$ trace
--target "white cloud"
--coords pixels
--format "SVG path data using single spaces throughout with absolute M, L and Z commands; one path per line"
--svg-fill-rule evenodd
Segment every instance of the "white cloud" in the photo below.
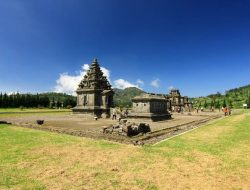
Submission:
M 160 80 L 158 78 L 156 79 L 152 81 L 151 81 L 150 85 L 155 88 L 159 88 L 160 84 L 159 85 Z
M 79 72 L 76 72 L 79 74 L 73 75 L 69 75 L 66 71 L 65 73 L 61 73 L 59 77 L 56 81 L 56 84 L 54 88 L 54 91 L 57 92 L 65 93 L 75 95 L 75 90 L 77 89 L 78 85 L 83 78 L 90 66 L 88 64 L 84 64 Z M 107 69 L 103 67 L 101 67 L 101 69 L 104 74 L 104 76 L 106 76 L 109 81 L 110 79 L 110 71 Z
M 130 87 L 135 87 L 139 88 L 139 85 L 133 84 L 123 79 L 118 79 L 114 81 L 114 87 L 121 89 L 124 89 Z
M 83 71 L 85 71 L 89 70 L 90 67 L 89 64 L 84 64 L 82 67 Z
M 144 81 L 140 79 L 139 80 L 138 78 L 136 83 L 139 85 L 143 86 L 144 85 Z

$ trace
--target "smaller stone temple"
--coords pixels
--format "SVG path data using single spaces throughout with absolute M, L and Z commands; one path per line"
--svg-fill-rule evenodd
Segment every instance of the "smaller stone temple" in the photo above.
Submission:
M 157 121 L 169 119 L 171 118 L 171 114 L 167 111 L 167 100 L 164 96 L 160 96 L 151 94 L 142 94 L 144 95 L 136 96 L 136 97 L 132 99 L 133 105 L 132 111 L 129 115 L 128 117 L 130 118 L 139 119 L 148 119 L 152 121 Z
M 110 109 L 112 105 L 113 107 L 113 97 L 114 93 L 109 82 L 105 76 L 103 74 L 98 63 L 97 59 L 95 58 L 92 63 L 89 70 L 87 72 L 83 79 L 80 83 L 76 91 L 77 95 L 77 106 L 72 109 L 73 113 L 76 114 L 85 114 L 86 116 L 90 116 L 106 118 L 110 117 Z
M 172 89 L 169 94 L 167 98 L 168 98 L 169 102 L 169 105 L 168 110 L 174 111 L 179 108 L 182 109 L 182 108 L 190 110 L 191 108 L 192 110 L 192 104 L 189 100 L 187 96 L 181 96 L 180 91 L 177 89 Z

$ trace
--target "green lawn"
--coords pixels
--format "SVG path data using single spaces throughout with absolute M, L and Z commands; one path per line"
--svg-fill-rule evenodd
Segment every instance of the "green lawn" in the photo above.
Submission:
M 16 108 L 0 108 L 0 120 L 3 120 L 7 117 L 17 117 L 25 115 L 25 116 L 34 115 L 40 115 L 63 114 L 67 114 L 71 113 L 71 110 L 69 109 L 49 109 L 45 108 L 41 109 L 35 108 L 29 108 L 21 110 L 22 109 Z
M 126 145 L 100 140 L 95 140 L 17 127 L 6 125 L 0 125 L 0 189 L 149 189 L 246 189 L 250 189 L 250 116 L 249 112 L 245 112 L 239 115 L 236 115 L 222 119 L 192 131 L 153 146 L 136 147 L 131 145 Z
M 24 109 L 16 108 L 0 108 L 0 113 L 25 113 L 30 112 L 28 113 L 32 112 L 35 113 L 50 112 L 68 112 L 72 110 L 69 109 L 56 109 L 40 108 L 42 109 L 36 108 L 22 108 Z

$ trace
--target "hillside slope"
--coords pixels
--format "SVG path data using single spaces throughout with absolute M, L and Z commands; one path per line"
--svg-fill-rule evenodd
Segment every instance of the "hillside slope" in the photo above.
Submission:
M 124 107 L 128 106 L 129 107 L 133 106 L 132 105 L 132 101 L 130 100 L 136 96 L 140 95 L 145 92 L 135 87 L 130 87 L 123 90 L 121 89 L 114 88 L 115 95 L 114 96 L 114 102 L 115 106 Z
M 224 95 L 218 92 L 214 94 L 211 94 L 206 97 L 202 97 L 196 98 L 194 99 L 195 107 L 200 107 L 209 108 L 212 106 L 216 107 L 214 108 L 219 108 L 226 105 L 234 108 L 242 108 L 243 104 L 247 103 L 250 107 L 250 85 L 246 85 L 244 86 L 232 89 L 226 91 Z

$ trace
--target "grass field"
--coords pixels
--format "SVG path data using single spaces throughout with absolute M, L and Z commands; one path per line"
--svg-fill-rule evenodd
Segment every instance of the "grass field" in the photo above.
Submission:
M 30 113 L 33 112 L 31 113 L 36 113 L 51 112 L 69 112 L 72 110 L 68 109 L 56 109 L 40 108 L 42 109 L 36 108 L 22 108 L 24 109 L 16 108 L 0 108 L 0 113 L 28 113 L 26 112 Z
M 217 121 L 182 135 L 160 143 L 154 146 L 148 146 L 138 147 L 99 140 L 95 140 L 17 127 L 6 125 L 0 125 L 0 189 L 118 189 L 148 189 L 146 190 L 167 189 L 250 189 L 250 115 L 247 111 L 242 114 L 232 116 Z
M 49 115 L 53 114 L 53 115 L 57 114 L 64 115 L 64 114 L 66 115 L 71 113 L 71 110 L 69 109 L 49 109 L 45 108 L 43 109 L 33 108 L 35 109 L 30 108 L 21 110 L 22 109 L 16 108 L 9 108 L 3 109 L 5 108 L 0 108 L 0 120 L 4 120 L 7 117 L 17 117 L 33 115 L 39 115 L 37 116 L 44 115 Z

